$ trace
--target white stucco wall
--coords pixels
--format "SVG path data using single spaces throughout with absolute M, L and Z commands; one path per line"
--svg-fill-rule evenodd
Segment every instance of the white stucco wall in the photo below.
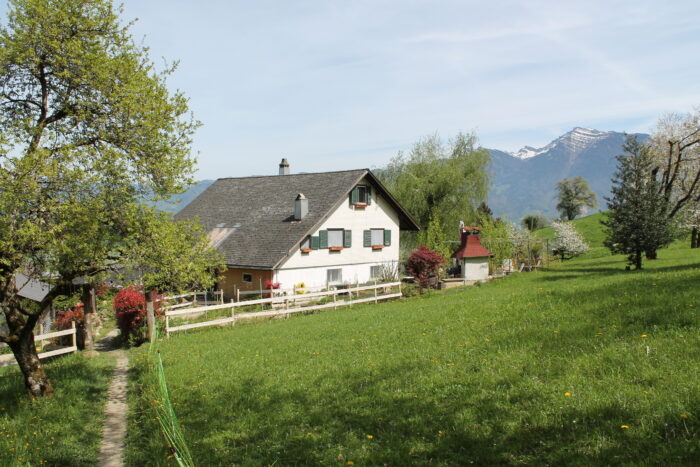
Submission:
M 488 279 L 488 274 L 489 270 L 488 263 L 488 258 L 484 257 L 485 258 L 462 258 L 462 271 L 463 277 L 467 280 L 484 280 Z
M 346 198 L 336 210 L 310 235 L 317 236 L 319 230 L 343 229 L 352 231 L 352 246 L 336 253 L 326 249 L 314 250 L 307 254 L 300 253 L 299 244 L 291 251 L 287 260 L 283 262 L 275 273 L 275 281 L 280 283 L 284 289 L 303 281 L 309 287 L 326 286 L 327 269 L 342 268 L 342 281 L 347 283 L 366 282 L 370 280 L 370 266 L 391 263 L 397 263 L 399 258 L 399 215 L 373 188 L 372 193 L 372 204 L 362 209 L 355 209 Z M 363 246 L 363 231 L 370 229 L 391 229 L 391 245 L 378 250 Z M 309 209 L 313 211 L 313 200 L 309 200 Z M 361 183 L 370 184 L 367 180 Z

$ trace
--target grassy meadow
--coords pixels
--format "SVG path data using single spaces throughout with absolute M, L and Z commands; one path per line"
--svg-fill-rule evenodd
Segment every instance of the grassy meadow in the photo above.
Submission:
M 542 271 L 518 274 L 485 284 L 381 304 L 342 309 L 297 318 L 183 333 L 163 342 L 161 348 L 172 399 L 196 463 L 200 465 L 253 465 L 324 464 L 328 465 L 487 464 L 692 464 L 700 460 L 700 323 L 697 285 L 700 280 L 700 251 L 678 248 L 661 250 L 658 260 L 646 262 L 642 271 L 625 271 L 623 256 L 603 256 L 578 259 Z M 129 465 L 167 464 L 169 452 L 165 449 L 143 385 L 147 380 L 144 348 L 132 350 L 131 414 L 127 448 Z
M 84 357 L 78 354 L 57 358 L 46 364 L 45 368 L 54 387 L 54 397 L 30 402 L 24 389 L 24 381 L 18 366 L 12 366 L 0 369 L 0 466 L 28 465 L 76 466 L 95 465 L 99 451 L 107 390 L 115 364 L 111 357 Z

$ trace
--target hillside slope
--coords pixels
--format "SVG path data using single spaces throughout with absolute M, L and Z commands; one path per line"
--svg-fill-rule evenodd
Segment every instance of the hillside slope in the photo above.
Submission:
M 667 250 L 643 271 L 625 272 L 623 256 L 571 261 L 546 271 L 516 274 L 487 284 L 388 303 L 211 331 L 193 332 L 170 339 L 161 348 L 173 399 L 196 462 L 202 465 L 298 465 L 521 464 L 693 464 L 700 456 L 700 367 L 700 321 L 695 284 L 700 280 L 700 250 Z M 158 463 L 169 454 L 156 434 L 158 428 L 149 411 L 152 401 L 132 390 L 129 463 L 139 465 Z M 134 376 L 145 379 L 144 348 L 133 354 Z

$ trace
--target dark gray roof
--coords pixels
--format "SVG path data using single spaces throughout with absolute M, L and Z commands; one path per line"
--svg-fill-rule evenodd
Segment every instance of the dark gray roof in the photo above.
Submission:
M 44 282 L 19 273 L 15 275 L 15 282 L 18 293 L 19 296 L 36 302 L 41 302 L 47 295 L 50 289 L 50 285 Z
M 206 231 L 213 234 L 213 240 L 229 266 L 274 269 L 295 246 L 342 203 L 356 184 L 367 176 L 374 186 L 399 213 L 402 230 L 418 230 L 418 226 L 381 184 L 368 169 L 346 171 L 254 177 L 219 179 L 175 215 L 176 219 L 199 219 Z M 299 193 L 303 193 L 309 201 L 309 212 L 301 221 L 294 221 L 294 201 Z

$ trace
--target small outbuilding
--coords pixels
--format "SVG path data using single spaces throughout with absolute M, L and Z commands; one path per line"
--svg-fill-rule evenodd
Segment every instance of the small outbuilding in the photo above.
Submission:
M 457 262 L 461 269 L 461 274 L 465 281 L 487 280 L 489 275 L 489 259 L 493 254 L 483 246 L 480 241 L 480 232 L 482 229 L 478 227 L 460 227 L 461 243 L 459 248 L 452 256 Z

